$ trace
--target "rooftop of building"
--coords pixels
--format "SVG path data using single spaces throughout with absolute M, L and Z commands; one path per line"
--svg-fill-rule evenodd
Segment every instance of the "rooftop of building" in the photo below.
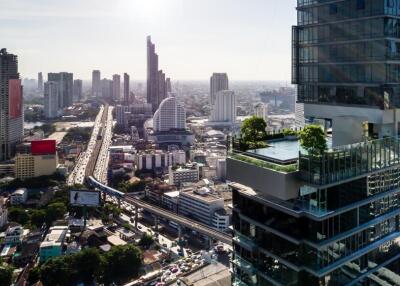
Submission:
M 192 199 L 208 203 L 219 201 L 223 200 L 223 198 L 218 196 L 218 195 L 213 193 L 210 189 L 204 187 L 199 189 L 195 189 L 191 188 L 182 190 L 180 194 L 181 197 L 184 196 L 192 198 Z

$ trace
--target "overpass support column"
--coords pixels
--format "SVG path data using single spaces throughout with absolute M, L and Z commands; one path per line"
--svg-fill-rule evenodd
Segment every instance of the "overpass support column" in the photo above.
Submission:
M 184 241 L 182 237 L 182 226 L 178 224 L 178 245 L 181 251 L 182 253 L 183 251 Z
M 119 198 L 117 199 L 118 203 L 118 208 L 121 208 L 121 199 Z
M 206 250 L 210 250 L 211 246 L 211 241 L 212 241 L 210 237 L 206 236 L 205 235 L 205 239 L 204 241 L 205 245 L 204 246 Z
M 107 197 L 105 192 L 102 192 L 102 196 L 103 204 L 107 203 L 106 202 Z
M 154 216 L 154 220 L 155 232 L 158 233 L 158 217 L 156 216 Z
M 139 206 L 135 205 L 135 220 L 134 218 L 135 229 L 137 229 L 138 225 L 138 207 Z

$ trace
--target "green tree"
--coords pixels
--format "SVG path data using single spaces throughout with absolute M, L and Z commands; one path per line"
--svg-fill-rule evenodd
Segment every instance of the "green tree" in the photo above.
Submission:
M 153 237 L 150 235 L 146 233 L 144 233 L 139 242 L 139 245 L 145 248 L 149 248 L 154 242 Z
M 30 285 L 32 285 L 39 281 L 41 276 L 39 275 L 41 275 L 40 271 L 40 267 L 34 267 L 29 270 L 28 277 L 28 281 Z
M 63 256 L 59 257 L 53 258 L 47 261 L 42 265 L 40 270 L 42 283 L 46 286 L 65 286 L 74 285 L 77 279 L 77 269 L 72 267 L 73 263 L 74 256 Z
M 241 144 L 244 149 L 252 149 L 261 148 L 266 146 L 266 140 L 267 136 L 266 129 L 267 126 L 265 121 L 262 117 L 253 116 L 250 118 L 245 119 L 242 125 L 241 130 Z
M 127 244 L 129 245 L 119 246 L 113 247 L 110 251 L 105 254 L 106 262 L 106 268 L 104 280 L 107 285 L 111 282 L 118 281 L 118 282 L 125 281 L 130 278 L 137 277 L 142 261 L 142 257 L 140 249 L 133 245 Z
M 36 210 L 32 210 L 31 214 L 30 215 L 30 220 L 32 225 L 37 227 L 37 228 L 41 227 L 46 220 L 46 211 L 42 209 L 38 209 Z
M 102 277 L 104 269 L 105 261 L 103 257 L 102 257 L 97 249 L 93 248 L 87 248 L 78 253 L 74 257 L 74 268 L 78 270 L 77 276 L 78 274 L 79 279 L 88 284 L 93 281 L 97 278 Z
M 9 209 L 8 216 L 9 220 L 15 222 L 16 222 L 22 225 L 26 225 L 29 221 L 29 215 L 26 210 L 20 207 L 12 207 Z
M 67 211 L 66 205 L 64 203 L 60 202 L 55 202 L 57 203 L 52 203 L 47 206 L 45 210 L 46 212 L 46 221 L 47 225 L 51 225 L 55 220 L 63 218 L 64 215 Z
M 320 126 L 316 125 L 307 125 L 300 133 L 300 142 L 302 147 L 311 155 L 320 155 L 327 149 L 327 145 L 324 132 Z
M 13 268 L 9 266 L 4 266 L 4 265 L 0 267 L 0 286 L 7 286 L 11 285 L 12 282 Z

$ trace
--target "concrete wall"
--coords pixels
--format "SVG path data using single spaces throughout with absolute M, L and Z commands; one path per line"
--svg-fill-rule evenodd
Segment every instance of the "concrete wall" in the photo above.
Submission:
M 227 179 L 250 187 L 262 196 L 263 194 L 273 196 L 283 200 L 287 200 L 297 198 L 301 183 L 296 177 L 298 172 L 288 173 L 283 173 L 259 167 L 252 164 L 229 158 L 227 158 Z

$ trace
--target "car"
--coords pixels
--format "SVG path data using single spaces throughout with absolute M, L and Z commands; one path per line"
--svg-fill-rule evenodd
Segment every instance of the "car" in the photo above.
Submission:
M 176 273 L 180 270 L 176 267 L 172 268 L 171 271 L 170 269 L 171 273 Z
M 163 247 L 167 247 L 167 244 L 165 243 L 162 244 Z

